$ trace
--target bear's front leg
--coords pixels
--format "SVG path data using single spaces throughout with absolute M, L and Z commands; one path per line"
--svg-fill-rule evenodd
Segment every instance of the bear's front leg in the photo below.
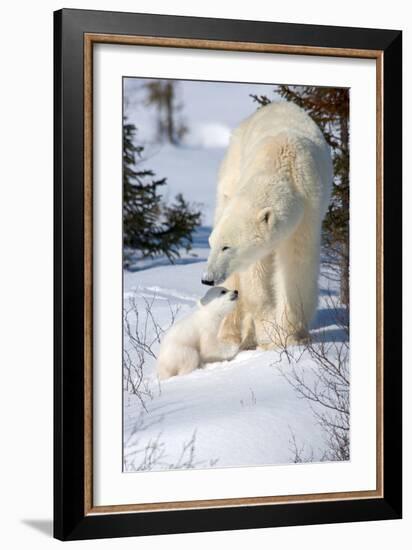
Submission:
M 255 319 L 255 330 L 257 346 L 260 350 L 284 349 L 289 346 L 307 343 L 309 338 L 309 334 L 305 326 L 290 323 L 288 320 L 291 317 L 287 310 L 285 314 L 279 316 L 278 308 L 275 313 L 271 312 L 267 312 L 257 319 Z M 279 303 L 276 307 L 279 308 Z
M 282 338 L 280 336 L 278 328 L 276 324 L 273 311 L 262 317 L 255 320 L 255 326 L 256 342 L 257 348 L 262 350 L 281 349 L 283 346 Z
M 286 349 L 288 346 L 295 345 L 307 344 L 310 338 L 309 334 L 306 330 L 300 334 L 288 332 L 283 326 L 274 325 L 273 329 L 267 338 L 263 337 L 258 341 L 258 349 L 267 351 L 270 350 L 279 350 Z
M 231 344 L 239 346 L 241 342 L 240 312 L 237 306 L 233 312 L 232 312 L 224 318 L 220 326 L 217 338 L 221 342 L 223 342 L 227 344 Z
M 239 303 L 236 310 L 224 318 L 219 331 L 218 337 L 220 341 L 237 346 L 242 350 L 256 349 L 256 343 L 253 316 L 249 314 L 244 315 Z
M 302 222 L 291 238 L 284 242 L 278 247 L 277 256 L 277 267 L 275 275 L 276 301 L 276 330 L 283 346 L 297 344 L 306 342 L 309 337 L 309 327 L 317 308 L 318 292 L 318 281 L 320 258 L 320 214 L 316 213 L 310 215 L 306 212 Z M 313 220 L 318 220 L 318 226 Z
M 238 353 L 240 349 L 240 343 L 228 342 L 218 340 L 217 348 L 218 348 L 217 352 L 221 360 L 230 360 L 234 358 Z
M 252 314 L 244 314 L 241 321 L 241 342 L 240 346 L 242 350 L 247 350 L 256 349 L 256 342 L 255 323 Z
M 240 296 L 243 297 L 242 304 L 242 317 L 241 321 L 242 349 L 254 349 L 271 341 L 270 336 L 270 326 L 273 325 L 275 314 L 275 300 L 273 292 L 273 273 L 275 262 L 275 258 L 274 254 L 269 254 L 261 260 L 250 266 L 248 270 L 239 274 L 240 284 Z

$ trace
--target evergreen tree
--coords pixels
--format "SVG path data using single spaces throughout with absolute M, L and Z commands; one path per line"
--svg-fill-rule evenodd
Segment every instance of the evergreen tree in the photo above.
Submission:
M 143 257 L 153 257 L 163 253 L 172 263 L 174 258 L 179 257 L 179 249 L 183 248 L 187 251 L 191 249 L 192 243 L 192 234 L 195 228 L 200 225 L 201 213 L 190 206 L 179 193 L 172 204 L 166 204 L 159 193 L 160 188 L 166 184 L 166 178 L 156 179 L 153 170 L 140 169 L 138 165 L 144 148 L 135 144 L 136 126 L 125 122 L 123 128 L 123 247 L 139 250 Z
M 325 248 L 331 258 L 338 262 L 340 274 L 341 302 L 348 306 L 349 302 L 349 89 L 305 86 L 278 85 L 274 91 L 287 100 L 295 103 L 306 111 L 320 127 L 327 142 L 331 148 L 334 168 L 334 177 L 332 195 L 328 211 L 323 222 L 323 233 Z M 266 96 L 260 96 L 252 95 L 253 99 L 263 106 L 271 102 Z
M 178 90 L 178 82 L 171 80 L 151 80 L 144 86 L 147 90 L 147 97 L 146 101 L 147 105 L 155 106 L 157 110 L 157 138 L 160 142 L 166 140 L 175 145 L 179 144 L 182 138 L 187 131 L 187 128 L 183 122 L 180 113 L 182 109 L 182 104 L 178 102 L 177 96 Z

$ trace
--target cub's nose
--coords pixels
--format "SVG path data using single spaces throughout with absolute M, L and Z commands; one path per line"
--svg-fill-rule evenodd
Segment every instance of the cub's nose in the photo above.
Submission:
M 238 299 L 238 292 L 239 291 L 235 290 L 231 292 L 230 296 L 230 300 L 233 301 L 234 301 Z
M 212 276 L 209 273 L 205 272 L 202 275 L 201 279 L 201 283 L 205 285 L 212 286 L 214 286 L 214 280 Z

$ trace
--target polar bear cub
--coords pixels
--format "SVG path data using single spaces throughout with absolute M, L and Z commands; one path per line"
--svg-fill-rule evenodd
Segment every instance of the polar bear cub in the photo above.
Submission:
M 222 341 L 219 337 L 219 329 L 225 316 L 234 310 L 238 296 L 238 290 L 229 290 L 221 286 L 217 286 L 210 289 L 200 301 L 195 311 L 181 320 L 175 323 L 165 336 L 162 342 L 157 362 L 157 372 L 160 379 L 166 379 L 173 376 L 187 374 L 206 363 L 232 359 L 238 353 L 239 345 Z

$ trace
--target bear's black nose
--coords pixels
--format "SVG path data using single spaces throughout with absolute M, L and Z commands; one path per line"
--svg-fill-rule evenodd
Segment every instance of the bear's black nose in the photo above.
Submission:
M 202 284 L 210 286 L 214 286 L 214 280 L 211 280 L 202 278 L 201 281 Z
M 235 290 L 233 291 L 236 296 L 238 296 L 239 292 L 238 294 L 238 290 Z

